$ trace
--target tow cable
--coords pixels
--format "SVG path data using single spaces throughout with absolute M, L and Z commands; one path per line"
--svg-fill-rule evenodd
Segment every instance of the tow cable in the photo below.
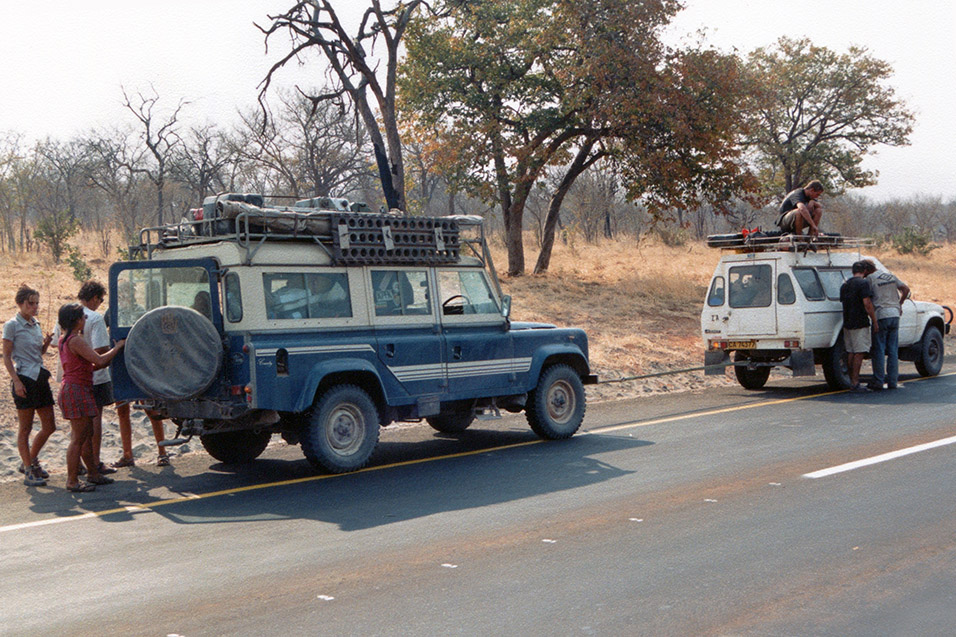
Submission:
M 605 379 L 599 380 L 597 384 L 605 384 L 632 381 L 677 374 L 698 371 L 703 371 L 709 369 L 722 369 L 734 366 L 734 362 L 700 366 L 689 368 L 659 372 L 619 378 Z

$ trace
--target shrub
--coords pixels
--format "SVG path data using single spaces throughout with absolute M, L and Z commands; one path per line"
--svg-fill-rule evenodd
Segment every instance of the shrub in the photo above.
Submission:
M 82 282 L 89 280 L 92 276 L 92 270 L 88 264 L 83 260 L 79 251 L 75 246 L 67 246 L 67 261 L 73 270 L 73 275 L 76 280 Z
M 915 253 L 921 256 L 927 256 L 934 250 L 941 246 L 931 243 L 931 233 L 921 232 L 911 227 L 905 227 L 903 231 L 890 237 L 890 242 L 899 254 L 910 254 Z

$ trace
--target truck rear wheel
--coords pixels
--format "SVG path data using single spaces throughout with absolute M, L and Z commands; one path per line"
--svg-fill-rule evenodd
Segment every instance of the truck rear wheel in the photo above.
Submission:
M 367 464 L 378 442 L 380 427 L 378 411 L 375 404 L 365 391 L 355 385 L 338 385 L 330 388 L 318 399 L 309 422 L 302 432 L 301 444 L 304 455 L 315 468 L 334 473 L 342 473 L 361 469 Z
M 851 385 L 842 331 L 833 346 L 827 350 L 823 364 L 823 370 L 826 381 L 829 387 L 834 390 L 850 389 Z
M 925 377 L 938 375 L 942 369 L 944 354 L 944 344 L 942 335 L 939 329 L 933 325 L 926 328 L 920 343 L 919 357 L 915 362 L 915 366 L 919 374 Z
M 271 433 L 267 431 L 241 430 L 201 435 L 200 440 L 203 446 L 212 457 L 226 464 L 237 464 L 250 462 L 263 453 L 271 438 Z
M 755 390 L 763 388 L 768 380 L 771 370 L 770 366 L 762 367 L 758 367 L 751 369 L 747 367 L 739 365 L 734 366 L 735 375 L 740 385 L 746 389 Z M 750 357 L 740 352 L 735 352 L 734 358 L 735 362 L 747 361 Z
M 555 440 L 570 438 L 579 428 L 583 420 L 586 407 L 584 387 L 579 375 L 569 365 L 559 364 L 543 369 L 537 385 L 529 394 L 526 409 L 526 417 L 533 431 L 542 438 Z

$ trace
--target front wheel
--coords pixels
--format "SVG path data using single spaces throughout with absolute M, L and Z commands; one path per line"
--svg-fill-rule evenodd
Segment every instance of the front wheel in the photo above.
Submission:
M 342 473 L 361 469 L 367 464 L 378 442 L 380 426 L 376 405 L 365 391 L 355 385 L 338 385 L 329 389 L 319 398 L 308 424 L 304 429 L 301 438 L 302 451 L 313 467 L 333 473 Z
M 736 377 L 741 386 L 750 390 L 757 390 L 762 388 L 768 380 L 771 370 L 770 366 L 762 367 L 758 367 L 751 369 L 745 366 L 735 365 L 734 369 Z M 734 358 L 735 362 L 744 362 L 748 360 L 747 355 L 736 352 Z
M 200 440 L 206 451 L 214 458 L 226 464 L 238 464 L 250 462 L 258 457 L 266 448 L 271 438 L 271 433 L 267 431 L 241 430 L 201 435 Z
M 842 330 L 835 343 L 826 353 L 823 364 L 824 376 L 829 387 L 834 390 L 850 389 L 851 385 L 849 371 L 847 364 L 843 335 Z
M 529 394 L 526 410 L 526 417 L 533 431 L 542 438 L 555 440 L 570 438 L 578 429 L 583 421 L 586 405 L 583 383 L 577 373 L 569 365 L 559 364 L 548 367 L 542 372 L 537 385 Z
M 934 326 L 929 326 L 925 331 L 920 343 L 920 353 L 919 357 L 915 362 L 915 366 L 919 374 L 925 377 L 938 375 L 942 369 L 944 354 L 944 344 L 942 335 L 939 329 Z

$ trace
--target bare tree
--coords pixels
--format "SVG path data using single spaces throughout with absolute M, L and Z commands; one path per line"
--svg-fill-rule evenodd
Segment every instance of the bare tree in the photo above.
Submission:
M 226 180 L 223 175 L 224 169 L 234 160 L 235 154 L 226 136 L 213 125 L 193 126 L 181 139 L 181 143 L 175 146 L 170 167 L 170 175 L 188 190 L 187 199 L 194 203 L 201 203 L 206 196 L 217 190 L 224 190 Z
M 89 175 L 90 183 L 105 194 L 115 212 L 114 217 L 122 231 L 126 240 L 133 241 L 145 221 L 143 201 L 143 184 L 147 175 L 145 164 L 146 150 L 139 147 L 132 139 L 132 132 L 113 130 L 90 136 L 89 145 L 91 168 Z
M 370 136 L 386 202 L 389 208 L 406 210 L 405 179 L 401 140 L 396 117 L 396 74 L 400 44 L 409 22 L 424 1 L 418 0 L 397 3 L 393 8 L 383 9 L 381 0 L 371 0 L 371 5 L 364 13 L 356 34 L 351 35 L 341 21 L 330 0 L 300 0 L 282 14 L 268 17 L 271 23 L 268 27 L 259 27 L 264 34 L 267 46 L 271 36 L 280 32 L 288 32 L 292 48 L 270 69 L 262 83 L 260 102 L 264 96 L 276 72 L 292 60 L 299 60 L 305 51 L 319 49 L 329 64 L 329 75 L 335 85 L 331 91 L 308 97 L 315 104 L 328 100 L 340 101 L 346 96 L 355 107 Z M 374 47 L 380 41 L 384 43 L 384 75 L 380 77 L 379 60 L 374 54 Z
M 132 99 L 124 87 L 122 88 L 124 105 L 142 125 L 141 138 L 153 159 L 154 165 L 146 170 L 146 175 L 156 188 L 157 204 L 156 209 L 158 225 L 164 225 L 164 192 L 167 173 L 174 149 L 180 141 L 177 131 L 178 119 L 181 109 L 189 103 L 182 98 L 175 109 L 165 118 L 161 118 L 155 110 L 160 98 L 153 87 L 149 96 L 138 91 Z

